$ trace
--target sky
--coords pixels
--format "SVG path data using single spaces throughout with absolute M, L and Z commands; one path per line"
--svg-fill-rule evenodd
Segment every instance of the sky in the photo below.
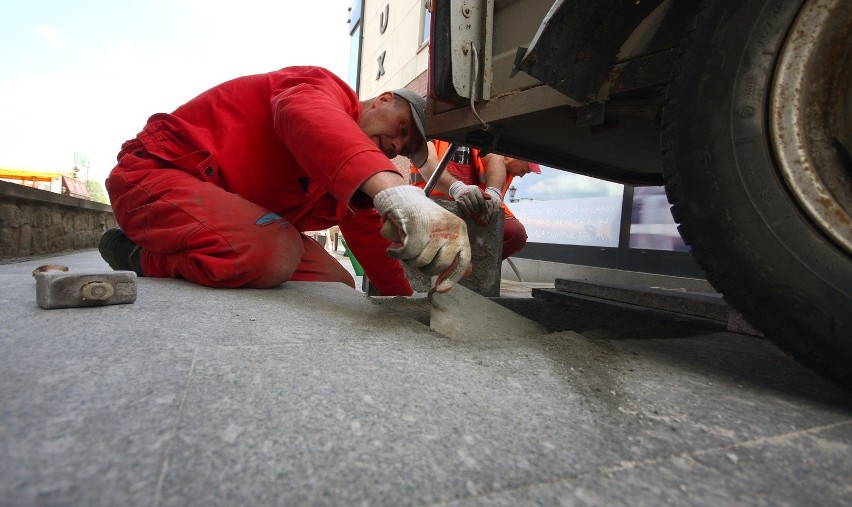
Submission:
M 89 178 L 103 183 L 123 142 L 139 133 L 149 116 L 158 112 L 170 112 L 202 91 L 234 77 L 274 70 L 291 65 L 320 65 L 347 79 L 349 55 L 348 10 L 352 0 L 295 1 L 289 0 L 0 0 L 0 166 L 48 171 L 65 172 L 73 168 L 75 151 L 90 159 Z M 84 168 L 79 176 L 86 179 Z
M 0 167 L 62 172 L 71 171 L 77 152 L 89 160 L 88 174 L 83 166 L 78 177 L 103 182 L 115 163 L 115 158 L 123 142 L 134 137 L 153 113 L 170 112 L 210 86 L 243 75 L 265 72 L 292 65 L 321 65 L 347 79 L 349 54 L 348 13 L 352 0 L 295 1 L 291 0 L 0 0 Z M 546 199 L 620 194 L 622 187 L 544 167 L 542 173 L 515 180 L 517 198 Z
M 522 200 L 549 200 L 622 195 L 623 185 L 613 183 L 543 166 L 541 166 L 541 174 L 530 173 L 520 178 L 514 178 L 512 184 L 516 189 L 515 198 Z

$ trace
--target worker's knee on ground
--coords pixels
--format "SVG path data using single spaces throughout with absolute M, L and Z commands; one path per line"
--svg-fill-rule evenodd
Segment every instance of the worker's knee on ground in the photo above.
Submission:
M 528 237 L 522 224 L 517 220 L 506 220 L 504 223 L 504 229 L 503 246 L 502 259 L 509 257 L 521 250 L 526 244 Z
M 289 280 L 300 264 L 304 249 L 300 233 L 290 225 L 279 227 L 276 234 L 269 234 L 259 237 L 257 244 L 253 245 L 245 256 L 244 267 L 248 271 L 244 276 L 248 281 L 246 285 L 253 288 L 265 288 L 274 287 Z

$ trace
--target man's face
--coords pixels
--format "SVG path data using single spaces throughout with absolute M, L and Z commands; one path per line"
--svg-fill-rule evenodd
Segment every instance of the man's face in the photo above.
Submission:
M 525 161 L 512 158 L 508 157 L 505 157 L 505 164 L 507 169 L 507 173 L 515 177 L 521 177 L 532 172 L 529 164 Z
M 399 155 L 407 157 L 416 152 L 422 140 L 412 117 L 412 113 L 408 102 L 390 92 L 385 92 L 377 97 L 363 113 L 359 125 L 362 130 L 388 158 L 392 159 Z

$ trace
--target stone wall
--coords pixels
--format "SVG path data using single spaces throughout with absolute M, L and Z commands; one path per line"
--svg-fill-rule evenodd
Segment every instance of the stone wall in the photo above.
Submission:
M 66 252 L 96 248 L 101 234 L 106 230 L 116 226 L 111 206 L 91 201 L 66 196 L 47 191 L 35 189 L 12 183 L 0 181 L 0 261 L 19 258 L 51 255 Z

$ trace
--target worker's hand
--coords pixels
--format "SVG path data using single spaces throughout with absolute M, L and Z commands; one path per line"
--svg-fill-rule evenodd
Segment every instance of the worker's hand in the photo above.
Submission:
M 463 220 L 440 206 L 427 197 L 420 188 L 408 185 L 391 186 L 374 196 L 374 206 L 385 219 L 381 232 L 383 236 L 396 244 L 387 251 L 389 256 L 399 259 L 429 275 L 438 276 L 435 291 L 446 292 L 469 271 L 471 256 L 466 224 Z
M 461 212 L 467 217 L 471 217 L 485 213 L 487 214 L 486 199 L 478 186 L 474 185 L 467 185 L 460 181 L 456 181 L 449 187 L 449 195 L 456 201 Z
M 501 193 L 499 189 L 495 187 L 486 187 L 484 194 L 486 197 L 486 199 L 490 199 L 498 208 L 502 203 L 502 197 Z

